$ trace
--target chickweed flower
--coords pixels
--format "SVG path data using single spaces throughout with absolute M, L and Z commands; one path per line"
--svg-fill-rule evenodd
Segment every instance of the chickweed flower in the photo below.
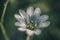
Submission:
M 44 28 L 49 26 L 50 22 L 51 21 L 48 21 L 49 16 L 47 15 L 41 15 L 41 9 L 40 8 L 36 8 L 35 11 L 33 7 L 29 7 L 29 9 L 28 7 L 26 12 L 23 10 L 19 10 L 19 15 L 17 14 L 13 15 L 15 16 L 15 18 L 19 21 L 15 22 L 15 26 L 18 26 L 18 30 L 20 31 L 24 31 L 28 34 L 27 35 L 31 36 L 35 34 L 36 35 L 40 35 L 41 33 L 41 29 L 39 28 Z

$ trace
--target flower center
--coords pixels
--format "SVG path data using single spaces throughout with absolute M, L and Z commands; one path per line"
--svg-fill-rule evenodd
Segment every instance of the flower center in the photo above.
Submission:
M 36 26 L 35 25 L 34 23 L 31 23 L 27 24 L 26 28 L 32 30 L 34 30 Z

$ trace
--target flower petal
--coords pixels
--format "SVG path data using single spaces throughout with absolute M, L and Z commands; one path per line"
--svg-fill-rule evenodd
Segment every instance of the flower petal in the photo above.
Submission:
M 47 22 L 43 22 L 38 25 L 38 28 L 41 28 L 48 27 L 50 23 L 50 21 L 45 21 Z
M 25 23 L 17 22 L 16 21 L 15 26 L 19 26 L 23 28 L 26 28 L 26 24 Z
M 37 24 L 38 22 L 38 18 L 39 20 L 41 12 L 40 8 L 36 8 L 34 12 L 34 23 Z
M 48 21 L 49 16 L 47 15 L 44 15 L 40 16 L 40 17 L 39 21 L 42 22 L 46 21 L 47 19 Z
M 26 31 L 26 29 L 24 28 L 18 28 L 19 31 Z
M 22 18 L 26 18 L 26 14 L 24 10 L 19 10 L 19 12 Z
M 29 24 L 30 22 L 29 16 L 27 16 L 26 19 L 26 23 Z
M 36 29 L 34 32 L 35 35 L 40 35 L 41 34 L 41 30 L 40 29 Z
M 14 15 L 17 20 L 19 21 L 23 20 L 24 22 L 24 17 L 23 19 L 20 15 L 16 14 Z
M 32 16 L 34 12 L 34 8 L 33 7 L 29 7 L 27 10 L 27 15 L 31 17 Z
M 27 31 L 26 31 L 29 36 L 32 36 L 34 33 L 34 31 L 27 29 Z
M 37 18 L 39 18 L 41 13 L 41 12 L 40 8 L 36 8 L 34 14 Z
M 21 20 L 21 16 L 17 14 L 14 15 L 16 19 L 19 19 L 20 18 Z
M 27 24 L 30 23 L 30 20 L 33 15 L 33 11 L 34 13 L 33 9 L 34 11 L 33 7 L 29 7 L 27 10 L 27 15 L 26 19 L 27 17 L 26 21 L 27 19 Z

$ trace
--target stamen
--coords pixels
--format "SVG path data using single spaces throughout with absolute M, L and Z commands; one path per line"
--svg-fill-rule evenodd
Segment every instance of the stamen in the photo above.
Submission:
M 26 28 L 32 30 L 36 29 L 35 28 L 35 24 L 31 23 L 27 24 Z

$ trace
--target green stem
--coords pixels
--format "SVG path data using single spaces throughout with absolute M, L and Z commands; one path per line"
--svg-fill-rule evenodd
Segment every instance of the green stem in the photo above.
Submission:
M 1 19 L 1 23 L 0 24 L 3 35 L 5 39 L 5 40 L 9 40 L 8 36 L 7 35 L 6 31 L 3 25 L 4 17 L 6 10 L 9 0 L 6 1 L 8 2 L 4 3 L 4 7 Z
M 9 39 L 5 30 L 4 26 L 0 23 L 2 32 L 5 40 L 9 40 Z
M 26 40 L 30 40 L 30 36 L 28 35 Z
M 4 17 L 6 10 L 9 0 L 6 1 L 8 2 L 4 3 L 4 7 L 1 19 L 2 24 L 4 20 Z

